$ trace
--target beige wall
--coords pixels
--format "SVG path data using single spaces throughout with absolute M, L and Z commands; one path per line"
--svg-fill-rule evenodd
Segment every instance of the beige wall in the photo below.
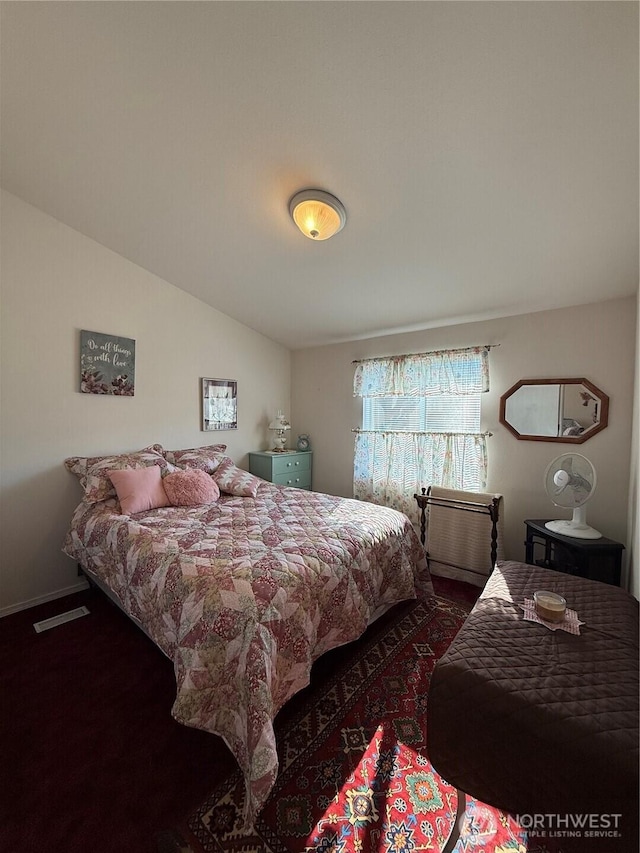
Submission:
M 637 310 L 636 345 L 635 372 L 635 389 L 631 461 L 631 478 L 629 494 L 629 544 L 628 562 L 629 568 L 629 590 L 640 600 L 640 286 Z
M 235 461 L 246 465 L 246 451 L 267 446 L 267 424 L 278 406 L 292 412 L 292 436 L 308 431 L 314 450 L 314 488 L 343 496 L 352 493 L 353 427 L 360 425 L 361 402 L 352 396 L 353 359 L 387 354 L 500 342 L 491 352 L 492 391 L 483 400 L 483 426 L 495 433 L 489 441 L 489 489 L 505 493 L 508 555 L 522 560 L 523 518 L 555 516 L 541 483 L 546 464 L 568 445 L 518 441 L 497 423 L 499 395 L 520 377 L 585 376 L 610 395 L 610 426 L 576 449 L 589 457 L 598 468 L 598 489 L 588 508 L 588 520 L 606 534 L 627 544 L 627 555 L 640 553 L 640 509 L 638 505 L 638 411 L 632 457 L 632 396 L 640 397 L 640 354 L 635 351 L 635 335 L 640 332 L 640 314 L 635 298 L 354 342 L 291 353 L 7 193 L 2 193 L 2 298 L 0 446 L 0 614 L 56 596 L 79 586 L 74 564 L 59 551 L 69 518 L 80 496 L 79 485 L 61 464 L 66 456 L 134 450 L 156 441 L 173 448 L 212 443 L 222 436 L 200 432 L 199 379 L 203 376 L 238 379 L 239 430 L 221 433 Z M 132 398 L 100 397 L 78 393 L 79 331 L 84 328 L 136 339 L 136 395 Z M 640 598 L 639 571 L 632 571 L 631 589 Z
M 244 466 L 247 451 L 265 446 L 268 424 L 278 406 L 290 411 L 290 351 L 238 323 L 9 194 L 2 193 L 1 479 L 0 614 L 58 595 L 79 585 L 75 565 L 60 550 L 68 522 L 81 493 L 77 480 L 62 465 L 68 455 L 92 455 L 138 449 L 156 441 L 171 449 L 225 441 L 233 458 Z M 79 341 L 81 328 L 128 337 L 136 340 L 136 387 L 133 399 L 79 394 Z M 204 377 L 237 379 L 239 429 L 220 433 L 200 432 L 199 380 Z
M 292 357 L 292 432 L 309 432 L 314 452 L 314 489 L 346 496 L 352 495 L 353 443 L 351 429 L 361 424 L 361 400 L 352 396 L 353 359 L 475 345 L 501 344 L 490 352 L 491 391 L 483 397 L 483 427 L 495 433 L 489 440 L 489 471 L 488 490 L 505 494 L 505 545 L 508 558 L 524 560 L 524 518 L 570 517 L 570 513 L 552 507 L 543 487 L 543 476 L 548 462 L 568 448 L 584 454 L 594 463 L 598 474 L 597 489 L 587 508 L 588 521 L 605 535 L 629 545 L 627 538 L 636 323 L 636 299 L 632 297 L 596 304 L 377 338 L 293 352 Z M 519 441 L 498 422 L 499 396 L 520 378 L 586 377 L 610 396 L 610 426 L 583 444 L 575 446 L 544 442 Z

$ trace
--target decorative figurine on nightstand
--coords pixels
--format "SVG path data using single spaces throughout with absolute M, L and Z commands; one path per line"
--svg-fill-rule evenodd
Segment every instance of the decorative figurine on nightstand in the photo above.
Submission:
M 296 447 L 300 451 L 310 451 L 310 440 L 308 434 L 302 434 L 298 436 Z

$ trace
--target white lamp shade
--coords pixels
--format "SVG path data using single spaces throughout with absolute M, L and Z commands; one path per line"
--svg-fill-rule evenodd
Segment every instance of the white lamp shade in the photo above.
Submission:
M 346 210 L 340 201 L 330 194 L 320 190 L 304 190 L 294 195 L 291 200 L 289 206 L 290 213 L 295 223 L 303 234 L 311 239 L 318 241 L 326 240 L 337 233 L 343 228 L 346 221 Z
M 270 423 L 268 428 L 271 430 L 287 430 L 292 429 L 289 422 L 282 411 L 283 410 L 278 410 L 275 419 Z

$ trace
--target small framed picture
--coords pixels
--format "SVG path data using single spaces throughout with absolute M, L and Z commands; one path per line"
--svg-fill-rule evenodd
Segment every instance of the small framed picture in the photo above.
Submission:
M 202 431 L 237 429 L 237 381 L 231 380 L 202 378 L 201 382 L 202 426 Z

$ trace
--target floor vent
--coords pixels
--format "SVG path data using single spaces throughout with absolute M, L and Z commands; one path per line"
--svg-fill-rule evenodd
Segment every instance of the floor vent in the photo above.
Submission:
M 84 606 L 72 610 L 39 622 L 33 623 L 35 631 L 39 633 L 89 614 L 91 612 Z

